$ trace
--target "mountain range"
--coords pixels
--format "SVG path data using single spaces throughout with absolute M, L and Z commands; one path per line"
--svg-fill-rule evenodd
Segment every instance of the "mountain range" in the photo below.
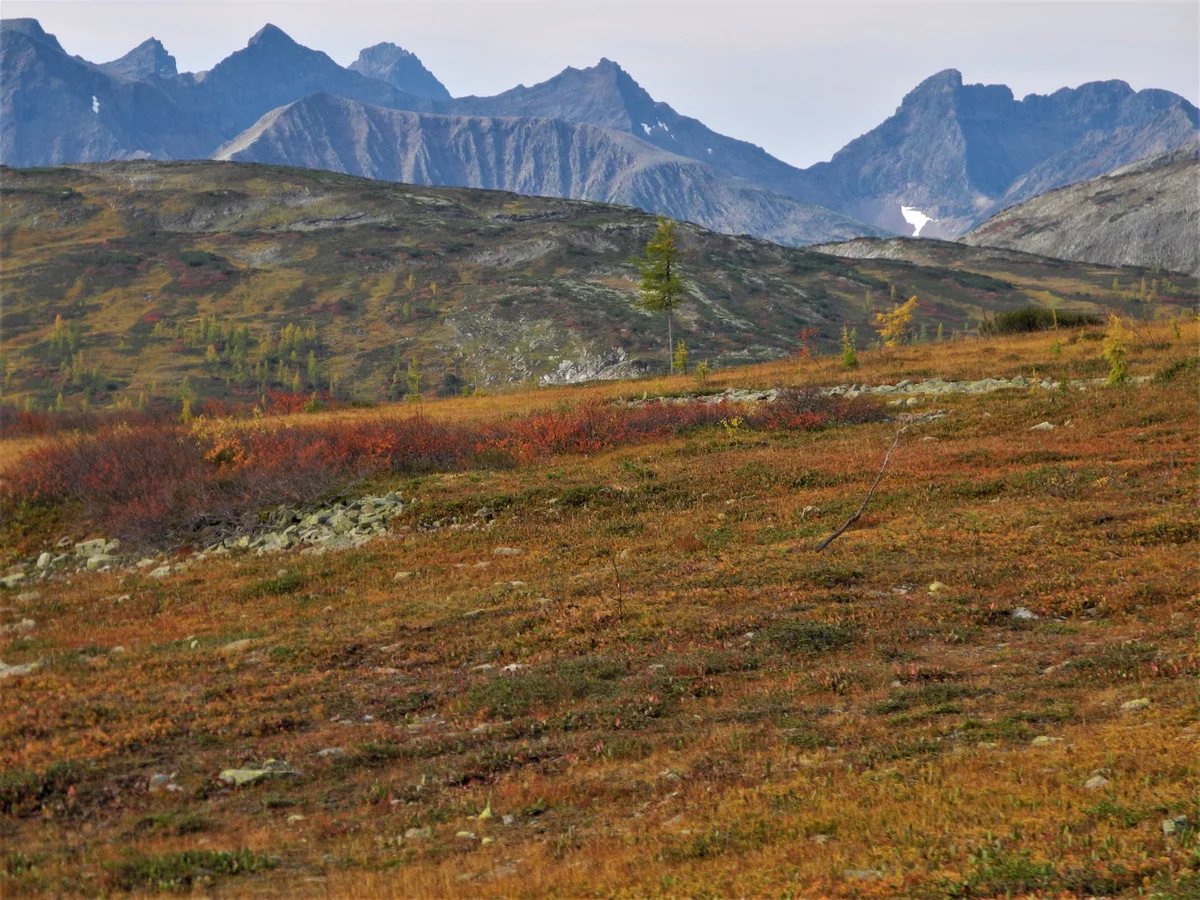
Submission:
M 937 73 L 907 94 L 895 114 L 823 163 L 801 170 L 746 142 L 720 134 L 649 95 L 626 70 L 607 58 L 590 68 L 566 70 L 545 82 L 487 97 L 454 98 L 414 54 L 388 42 L 365 49 L 348 68 L 269 25 L 206 73 L 180 73 L 165 46 L 151 38 L 118 60 L 97 65 L 70 54 L 32 18 L 0 22 L 0 162 L 16 167 L 120 159 L 229 159 L 302 166 L 418 183 L 502 188 L 530 194 L 622 202 L 729 233 L 746 233 L 793 245 L 910 231 L 915 215 L 925 236 L 955 237 L 1008 205 L 1194 141 L 1199 120 L 1195 105 L 1167 91 L 1135 91 L 1122 81 L 1099 82 L 1017 100 L 1004 85 L 969 85 L 955 69 Z

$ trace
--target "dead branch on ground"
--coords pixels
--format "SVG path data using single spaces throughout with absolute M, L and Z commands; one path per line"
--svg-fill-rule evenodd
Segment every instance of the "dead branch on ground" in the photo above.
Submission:
M 844 524 L 823 540 L 814 548 L 814 552 L 820 552 L 845 532 L 859 519 L 866 509 L 875 491 L 883 477 L 891 457 L 899 442 L 901 435 L 906 431 L 908 426 L 902 426 L 897 431 L 893 442 L 886 454 L 880 469 L 876 478 L 858 510 L 851 515 Z

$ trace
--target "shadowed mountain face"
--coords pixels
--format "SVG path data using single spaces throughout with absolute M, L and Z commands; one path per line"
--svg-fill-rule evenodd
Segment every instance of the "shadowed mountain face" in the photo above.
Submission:
M 357 59 L 348 68 L 368 77 L 386 82 L 407 93 L 436 100 L 451 100 L 451 95 L 441 82 L 428 70 L 414 54 L 392 43 L 385 42 L 363 49 Z
M 1200 144 L 1193 145 L 1114 170 L 1106 175 L 1058 189 L 1006 209 L 965 235 L 961 240 L 972 246 L 999 247 L 1067 259 L 1111 265 L 1133 265 L 1159 267 L 1192 274 L 1200 272 Z
M 189 86 L 188 93 L 195 97 L 198 110 L 213 122 L 222 136 L 228 140 L 249 127 L 266 112 L 316 92 L 323 92 L 388 107 L 410 109 L 429 109 L 428 99 L 404 93 L 393 86 L 340 66 L 325 54 L 300 45 L 275 26 L 267 25 L 251 38 L 247 46 L 219 63 L 199 82 Z
M 0 37 L 0 161 L 10 165 L 51 165 L 70 160 L 195 157 L 205 156 L 220 138 L 206 122 L 193 117 L 159 81 L 131 80 L 66 54 L 53 35 L 46 34 L 35 20 L 3 20 Z
M 119 59 L 99 65 L 101 69 L 124 78 L 139 80 L 154 77 L 170 78 L 178 74 L 175 59 L 158 39 L 150 38 Z
M 1197 109 L 1178 95 L 1152 90 L 1136 92 L 1122 82 L 1099 82 L 1017 101 L 1005 85 L 963 85 L 961 73 L 950 69 L 926 80 L 906 96 L 896 114 L 825 162 L 801 171 L 746 142 L 719 134 L 651 97 L 616 63 L 606 59 L 588 69 L 569 68 L 545 82 L 487 97 L 453 98 L 412 53 L 387 42 L 365 49 L 348 69 L 325 54 L 302 46 L 270 24 L 205 74 L 176 74 L 173 58 L 153 38 L 118 60 L 97 66 L 70 55 L 31 18 L 3 21 L 0 161 L 15 166 L 135 158 L 180 159 L 224 155 L 447 184 L 497 185 L 537 194 L 592 198 L 629 203 L 722 230 L 741 231 L 790 243 L 842 239 L 850 234 L 912 233 L 910 222 L 923 221 L 922 236 L 953 238 L 999 210 L 1049 190 L 1185 144 L 1196 137 Z M 439 115 L 438 119 L 393 115 L 397 111 Z M 329 97 L 359 103 L 339 107 Z M 504 138 L 489 146 L 483 136 Z

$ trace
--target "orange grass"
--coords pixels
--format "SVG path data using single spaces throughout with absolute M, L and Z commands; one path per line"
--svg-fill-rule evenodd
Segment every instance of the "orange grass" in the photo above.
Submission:
M 0 835 L 6 847 L 0 895 L 153 895 L 171 870 L 184 890 L 250 897 L 792 898 L 1195 896 L 1198 832 L 1164 836 L 1164 817 L 1200 818 L 1197 711 L 1196 379 L 1193 373 L 1163 386 L 936 398 L 948 418 L 910 428 L 863 520 L 820 556 L 807 550 L 857 507 L 893 434 L 888 422 L 791 433 L 709 429 L 660 442 L 508 469 L 396 479 L 391 486 L 417 502 L 389 538 L 341 555 L 213 558 L 160 581 L 124 572 L 40 583 L 36 601 L 4 596 L 6 621 L 36 619 L 32 633 L 0 638 L 4 663 L 43 660 L 43 669 L 0 688 Z M 878 381 L 926 370 L 949 378 L 1038 372 L 1086 378 L 1096 342 L 1066 345 L 1057 357 L 1043 335 L 867 356 L 854 381 Z M 546 406 L 547 391 L 423 404 L 428 414 L 466 420 Z M 275 867 L 243 876 L 212 874 L 171 854 L 246 849 Z M 222 768 L 284 758 L 304 774 L 235 790 L 216 782 Z M 1195 348 L 1154 332 L 1132 352 L 1133 374 L 1148 374 Z M 425 528 L 484 506 L 496 509 L 490 529 Z M 795 376 L 794 365 L 725 374 L 757 387 Z M 560 392 L 564 398 L 641 394 L 636 385 L 614 384 Z M 181 792 L 147 794 L 150 775 L 175 772 Z M 827 384 L 849 379 L 827 366 L 802 377 Z M 432 829 L 430 838 L 395 840 L 412 827 Z M 1123 713 L 1122 702 L 1147 697 L 1149 709 Z M 877 870 L 878 880 L 853 880 L 847 870 Z M 1032 622 L 1011 618 L 1018 605 L 1040 616 Z M 1084 789 L 1095 772 L 1109 783 Z

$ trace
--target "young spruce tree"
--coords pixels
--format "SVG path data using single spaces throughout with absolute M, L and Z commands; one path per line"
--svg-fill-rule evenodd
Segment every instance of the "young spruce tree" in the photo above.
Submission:
M 646 246 L 644 254 L 638 261 L 641 276 L 639 285 L 641 305 L 648 311 L 666 313 L 668 333 L 667 354 L 671 375 L 675 369 L 675 361 L 673 333 L 673 312 L 682 302 L 685 296 L 685 286 L 679 275 L 677 262 L 678 256 L 675 235 L 676 223 L 659 214 L 655 235 Z

